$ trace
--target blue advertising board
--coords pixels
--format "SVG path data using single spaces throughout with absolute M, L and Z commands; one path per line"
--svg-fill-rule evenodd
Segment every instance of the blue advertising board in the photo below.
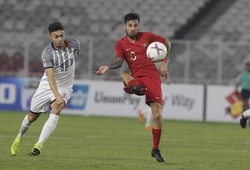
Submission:
M 28 103 L 27 104 L 28 100 L 33 93 L 35 88 L 34 87 L 32 88 L 29 83 L 29 79 L 23 78 L 5 77 L 1 77 L 0 80 L 0 109 L 7 110 L 24 110 L 21 108 L 26 108 Z M 31 93 L 29 89 L 33 89 Z
M 34 78 L 27 78 L 5 77 L 0 77 L 0 109 L 3 110 L 10 110 L 29 111 L 30 103 L 32 97 L 39 84 L 40 79 Z M 68 101 L 66 108 L 73 111 L 76 110 L 84 110 L 86 105 L 87 100 L 89 91 L 89 85 L 82 84 L 78 84 L 73 86 L 73 92 L 70 99 Z

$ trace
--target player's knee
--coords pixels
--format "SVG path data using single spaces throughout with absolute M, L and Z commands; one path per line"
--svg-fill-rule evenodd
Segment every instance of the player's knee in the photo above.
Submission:
M 30 113 L 29 112 L 28 117 L 29 122 L 33 122 L 37 120 L 40 115 L 41 114 L 36 114 Z
M 64 108 L 66 104 L 65 102 L 64 102 L 60 104 L 59 104 L 55 102 L 54 102 L 50 105 L 51 111 L 52 113 L 58 115 L 60 115 L 61 112 Z
M 122 80 L 126 80 L 128 78 L 128 74 L 126 73 L 122 73 L 121 75 L 120 73 L 120 77 Z
M 60 115 L 61 112 L 63 108 L 57 107 L 53 107 L 55 108 L 52 108 L 51 112 L 54 114 L 59 115 Z
M 159 113 L 153 113 L 153 118 L 154 122 L 161 122 L 162 118 L 161 119 L 161 114 Z
M 120 77 L 124 83 L 126 86 L 128 82 L 133 79 L 130 74 L 126 73 L 122 73 L 120 76 Z
M 55 106 L 51 108 L 51 111 L 53 114 L 60 115 L 61 112 L 65 106 L 64 104 L 60 104 L 62 105 Z

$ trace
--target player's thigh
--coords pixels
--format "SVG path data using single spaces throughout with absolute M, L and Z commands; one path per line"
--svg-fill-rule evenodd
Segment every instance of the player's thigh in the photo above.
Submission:
M 55 100 L 55 97 L 53 93 L 50 89 L 43 89 L 39 88 L 35 93 L 32 98 L 31 102 L 30 111 L 33 113 L 43 113 L 47 111 L 48 109 L 48 105 L 50 105 L 50 108 L 52 112 L 55 110 L 56 110 L 56 113 L 59 109 L 61 111 L 65 106 L 72 93 L 72 89 L 58 89 L 59 93 L 62 97 L 64 99 L 65 103 L 62 103 L 64 104 L 60 106 L 53 104 Z
M 34 94 L 31 101 L 30 109 L 31 113 L 37 114 L 39 113 L 43 113 L 47 111 L 48 104 L 49 104 L 51 100 L 50 100 L 52 96 L 52 92 L 50 90 L 46 89 L 44 89 L 38 88 Z
M 146 103 L 150 103 L 155 102 L 159 103 L 161 105 L 163 104 L 163 100 L 162 91 L 161 83 L 160 79 L 149 78 L 145 78 L 144 80 L 143 78 L 143 83 L 145 87 L 147 87 L 146 99 Z
M 64 100 L 64 102 L 60 104 L 56 103 L 55 100 L 55 96 L 52 97 L 51 100 L 52 101 L 50 105 L 50 106 L 52 113 L 59 114 L 60 114 L 60 113 L 65 107 L 72 93 L 72 89 L 63 89 L 59 88 L 59 93 Z

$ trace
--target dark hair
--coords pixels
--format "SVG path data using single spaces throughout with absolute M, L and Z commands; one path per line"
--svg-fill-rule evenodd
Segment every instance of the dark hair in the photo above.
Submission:
M 51 24 L 50 24 L 48 28 L 49 33 L 60 30 L 64 30 L 64 28 L 60 22 L 55 22 Z
M 140 23 L 140 16 L 136 13 L 129 13 L 125 15 L 124 20 L 124 24 L 129 21 L 132 20 L 138 20 Z

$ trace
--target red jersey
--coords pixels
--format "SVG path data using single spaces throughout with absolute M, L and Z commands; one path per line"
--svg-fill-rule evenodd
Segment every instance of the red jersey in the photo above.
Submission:
M 130 68 L 131 74 L 134 77 L 141 77 L 145 76 L 150 77 L 160 77 L 160 76 L 159 72 L 154 63 L 147 58 L 146 53 L 147 46 L 151 43 L 155 41 L 157 41 L 161 42 L 165 44 L 166 42 L 166 38 L 154 34 L 150 32 L 138 32 L 137 37 L 136 35 L 136 40 L 134 43 L 132 42 L 125 36 L 118 41 L 115 45 L 115 57 L 118 58 L 124 58 L 128 64 L 129 68 Z

